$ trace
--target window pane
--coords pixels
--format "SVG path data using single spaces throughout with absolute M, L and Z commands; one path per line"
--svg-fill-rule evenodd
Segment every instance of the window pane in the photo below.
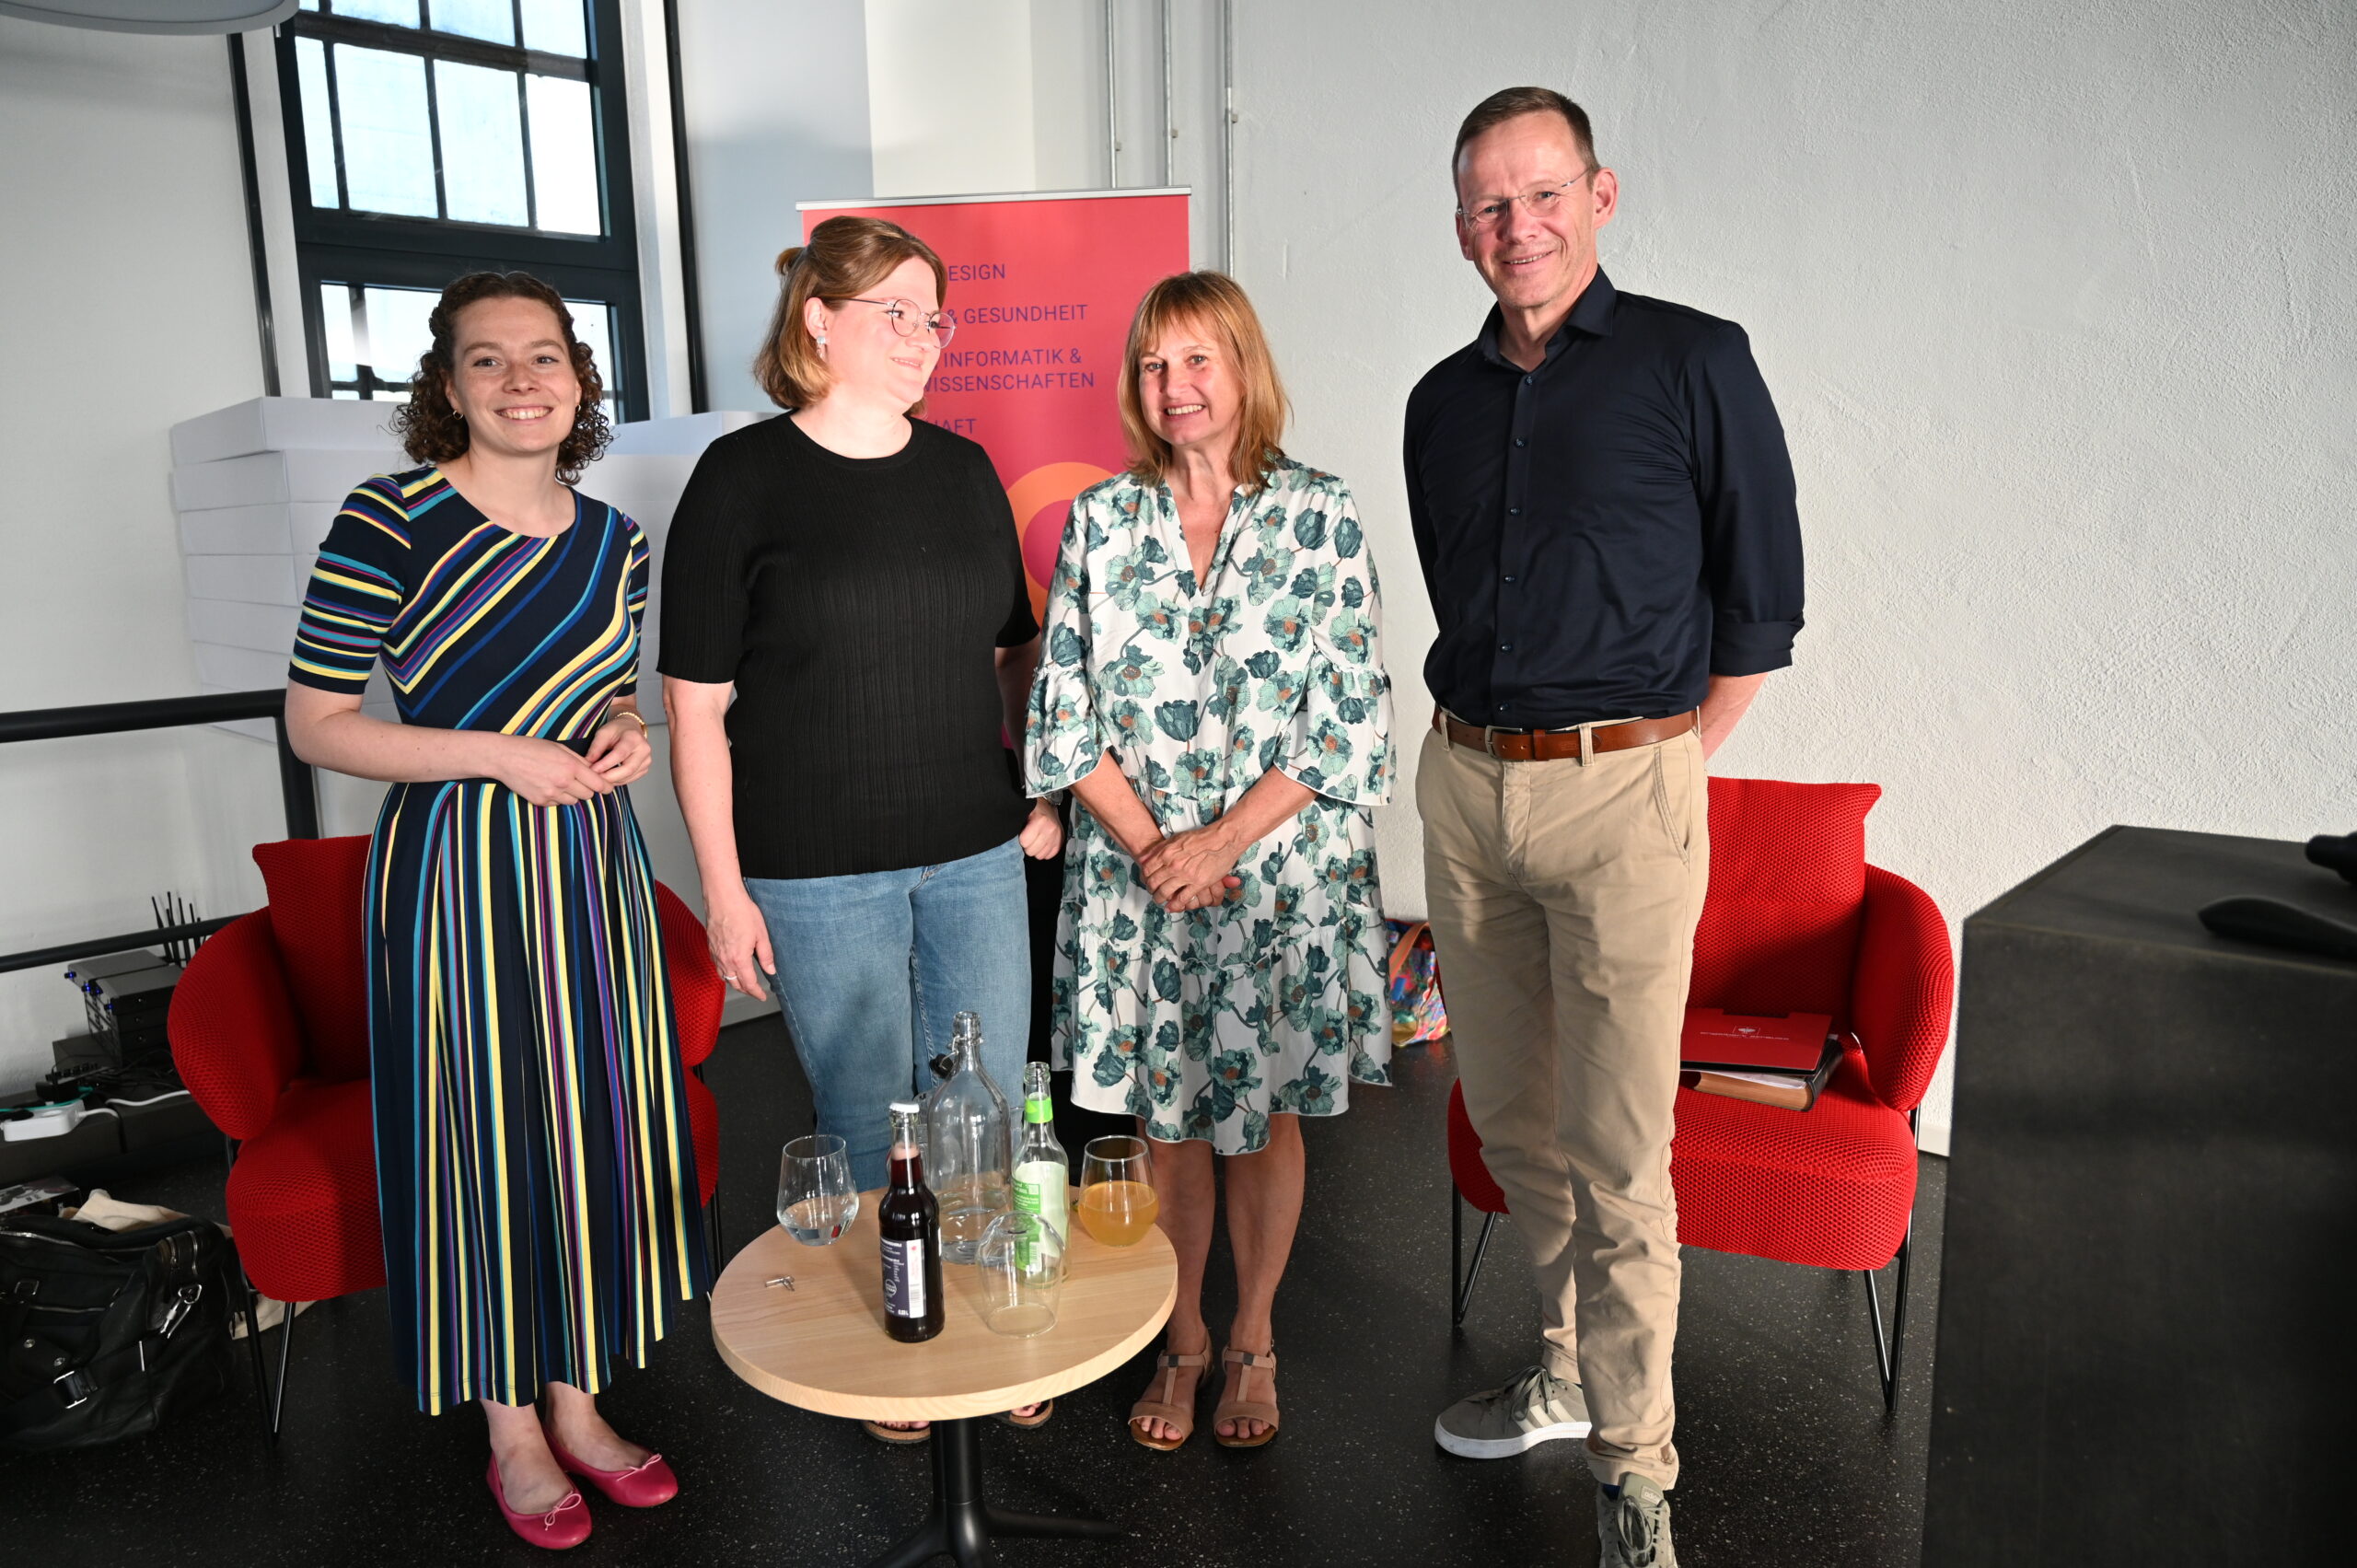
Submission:
M 338 44 L 333 52 L 343 145 L 345 179 L 350 205 L 364 210 L 433 217 L 438 215 L 426 100 L 424 62 L 417 56 Z
M 450 219 L 522 226 L 529 224 L 523 159 L 519 85 L 516 73 L 444 61 L 434 64 L 447 214 Z
M 329 377 L 334 382 L 352 382 L 356 377 L 357 354 L 354 340 L 352 298 L 347 285 L 331 283 L 320 285 L 322 327 Z
M 420 25 L 418 0 L 335 0 L 331 9 L 338 15 L 359 19 L 377 21 L 413 29 Z
M 342 206 L 337 180 L 332 120 L 324 45 L 317 40 L 297 38 L 296 48 L 306 160 L 308 166 L 311 205 L 331 210 Z
M 525 42 L 528 48 L 576 57 L 586 56 L 586 0 L 522 0 Z
M 527 76 L 538 228 L 565 233 L 601 234 L 603 230 L 590 112 L 589 88 L 585 82 L 532 75 Z
M 614 367 L 611 354 L 611 308 L 602 302 L 568 299 L 566 303 L 573 317 L 575 336 L 591 350 L 593 360 L 605 388 L 610 413 L 616 390 Z
M 430 16 L 432 26 L 436 30 L 506 44 L 515 43 L 513 10 L 509 0 L 433 0 Z
M 364 290 L 370 362 L 378 380 L 404 388 L 415 373 L 421 357 L 431 345 L 430 314 L 439 297 L 439 291 L 372 287 Z

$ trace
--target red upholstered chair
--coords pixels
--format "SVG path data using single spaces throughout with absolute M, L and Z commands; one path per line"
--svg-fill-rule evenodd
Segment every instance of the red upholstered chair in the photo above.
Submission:
M 1753 1015 L 1829 1013 L 1847 1044 L 1844 1059 L 1813 1109 L 1800 1113 L 1680 1088 L 1672 1163 L 1681 1244 L 1863 1274 L 1887 1407 L 1895 1400 L 1917 1176 L 1916 1115 L 1947 1039 L 1954 967 L 1946 923 L 1929 897 L 1910 881 L 1864 862 L 1864 819 L 1880 796 L 1880 786 L 1718 778 L 1710 781 L 1711 878 L 1696 936 L 1690 1005 Z M 1457 1196 L 1452 1253 L 1452 1308 L 1460 1324 L 1496 1218 L 1506 1201 L 1485 1167 L 1458 1089 L 1453 1086 L 1448 1112 L 1449 1157 Z M 1465 1202 L 1486 1214 L 1469 1272 L 1457 1277 Z M 1875 1273 L 1896 1258 L 1899 1265 L 1892 1318 L 1887 1334 Z
M 228 923 L 198 948 L 175 991 L 168 1024 L 175 1061 L 193 1098 L 231 1142 L 226 1205 L 247 1275 L 260 1292 L 288 1303 L 324 1300 L 386 1283 L 375 1169 L 363 923 L 366 836 L 262 843 L 252 850 L 268 889 L 268 906 Z M 724 996 L 699 921 L 669 889 L 657 884 L 658 910 L 666 941 L 701 1190 L 709 1214 L 718 1170 L 716 1104 L 700 1072 L 716 1041 Z M 264 1388 L 269 1431 L 277 1433 L 294 1318 L 289 1311 L 274 1390 Z

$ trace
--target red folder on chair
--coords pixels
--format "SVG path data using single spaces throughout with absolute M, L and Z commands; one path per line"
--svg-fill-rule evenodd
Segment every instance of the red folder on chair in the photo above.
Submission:
M 1681 1085 L 1698 1090 L 1799 1110 L 1809 1109 L 1840 1061 L 1841 1045 L 1827 1015 L 1744 1016 L 1709 1008 L 1688 1008 L 1682 1039 Z

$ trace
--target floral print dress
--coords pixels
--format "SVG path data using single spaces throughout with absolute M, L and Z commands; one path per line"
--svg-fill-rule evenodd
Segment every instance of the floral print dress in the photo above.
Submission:
M 1142 1116 L 1154 1138 L 1210 1140 L 1221 1154 L 1253 1153 L 1266 1145 L 1271 1112 L 1330 1115 L 1346 1109 L 1349 1081 L 1386 1085 L 1390 1045 L 1385 942 L 1370 808 L 1390 792 L 1389 682 L 1379 657 L 1376 574 L 1349 489 L 1336 478 L 1285 459 L 1233 499 L 1205 585 L 1197 583 L 1170 491 L 1122 474 L 1075 498 L 1049 597 L 1044 652 L 1031 696 L 1025 752 L 1033 792 L 1062 790 L 1094 771 L 1109 749 L 1166 833 L 1213 822 L 1272 766 L 1318 793 L 1294 819 L 1246 851 L 1234 869 L 1244 884 L 1221 905 L 1174 915 L 1154 900 L 1132 859 L 1085 807 L 1074 811 L 1058 930 L 1051 1005 L 1056 1066 L 1073 1069 L 1075 1100 L 1097 1110 Z

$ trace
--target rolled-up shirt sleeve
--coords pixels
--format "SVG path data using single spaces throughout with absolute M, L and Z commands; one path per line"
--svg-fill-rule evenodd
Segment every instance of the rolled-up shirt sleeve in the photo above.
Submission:
M 1688 398 L 1693 430 L 1695 482 L 1703 532 L 1705 577 L 1713 610 L 1709 669 L 1713 676 L 1746 676 L 1765 673 L 1791 664 L 1793 645 L 1804 623 L 1804 560 L 1793 470 L 1781 422 L 1741 328 L 1726 322 L 1698 344 L 1688 367 Z

